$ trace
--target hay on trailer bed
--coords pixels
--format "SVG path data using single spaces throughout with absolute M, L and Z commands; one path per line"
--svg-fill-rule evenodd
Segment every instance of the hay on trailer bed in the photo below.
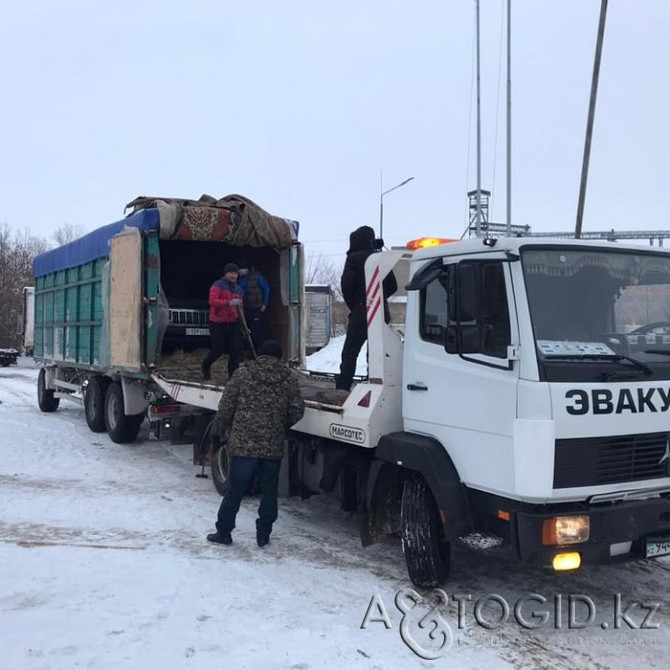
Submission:
M 202 348 L 189 351 L 176 350 L 168 354 L 160 354 L 156 364 L 156 372 L 169 380 L 197 383 L 204 383 L 223 386 L 228 380 L 227 366 L 228 362 L 227 354 L 222 356 L 211 367 L 211 379 L 207 382 L 203 379 L 201 365 L 210 350 Z

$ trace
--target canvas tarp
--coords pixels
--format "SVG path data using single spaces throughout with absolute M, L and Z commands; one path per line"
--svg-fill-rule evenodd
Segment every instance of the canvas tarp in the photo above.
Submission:
M 239 195 L 230 195 L 217 199 L 204 194 L 197 200 L 140 196 L 127 205 L 126 209 L 131 208 L 133 213 L 150 208 L 158 209 L 161 221 L 160 234 L 163 239 L 215 240 L 235 246 L 270 247 L 280 250 L 289 248 L 297 239 L 298 226 L 297 222 L 271 215 L 249 199 Z

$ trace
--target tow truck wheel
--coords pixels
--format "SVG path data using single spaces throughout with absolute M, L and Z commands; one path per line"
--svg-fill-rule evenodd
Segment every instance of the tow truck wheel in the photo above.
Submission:
M 402 531 L 401 529 L 402 546 L 410 579 L 418 588 L 433 588 L 442 585 L 449 577 L 451 547 L 445 535 L 433 495 L 424 478 L 418 475 L 412 475 L 405 480 L 403 490 L 401 511 Z
M 144 413 L 129 416 L 125 414 L 124 409 L 123 389 L 120 382 L 111 382 L 108 387 L 105 395 L 104 414 L 105 424 L 107 432 L 112 441 L 116 443 L 121 444 L 132 442 L 136 439 L 141 425 L 144 419 Z
M 106 431 L 105 415 L 105 398 L 106 392 L 110 379 L 100 376 L 93 376 L 89 378 L 84 391 L 84 406 L 86 422 L 91 431 L 97 433 L 101 433 Z
M 52 412 L 56 411 L 59 405 L 60 399 L 54 397 L 54 391 L 46 388 L 46 370 L 41 368 L 38 375 L 37 393 L 38 397 L 38 406 L 42 412 Z
M 223 444 L 219 449 L 217 449 L 211 461 L 211 471 L 213 482 L 218 493 L 222 496 L 226 494 L 229 469 L 229 456 L 227 448 L 227 444 Z

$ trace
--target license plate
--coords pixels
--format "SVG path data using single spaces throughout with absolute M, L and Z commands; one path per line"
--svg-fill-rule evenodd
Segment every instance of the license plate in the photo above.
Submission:
M 186 327 L 185 330 L 185 335 L 196 336 L 206 336 L 210 334 L 209 328 L 190 328 Z
M 647 558 L 670 555 L 670 537 L 658 537 L 656 538 L 652 537 L 646 539 L 646 556 Z

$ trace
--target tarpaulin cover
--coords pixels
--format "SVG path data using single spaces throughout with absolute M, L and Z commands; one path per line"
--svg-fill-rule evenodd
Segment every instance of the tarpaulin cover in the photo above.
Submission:
M 80 238 L 57 248 L 39 255 L 33 260 L 33 268 L 34 276 L 37 277 L 61 270 L 78 266 L 110 255 L 110 240 L 127 226 L 132 226 L 143 232 L 159 231 L 160 221 L 158 210 L 154 208 L 141 210 L 122 220 L 99 228 Z
M 270 214 L 248 198 L 238 195 L 229 195 L 218 199 L 205 194 L 197 200 L 140 196 L 125 206 L 135 212 L 148 208 L 158 208 L 161 219 L 161 239 L 173 239 L 222 241 L 232 246 L 271 247 L 280 251 L 291 247 L 298 239 L 299 222 Z

